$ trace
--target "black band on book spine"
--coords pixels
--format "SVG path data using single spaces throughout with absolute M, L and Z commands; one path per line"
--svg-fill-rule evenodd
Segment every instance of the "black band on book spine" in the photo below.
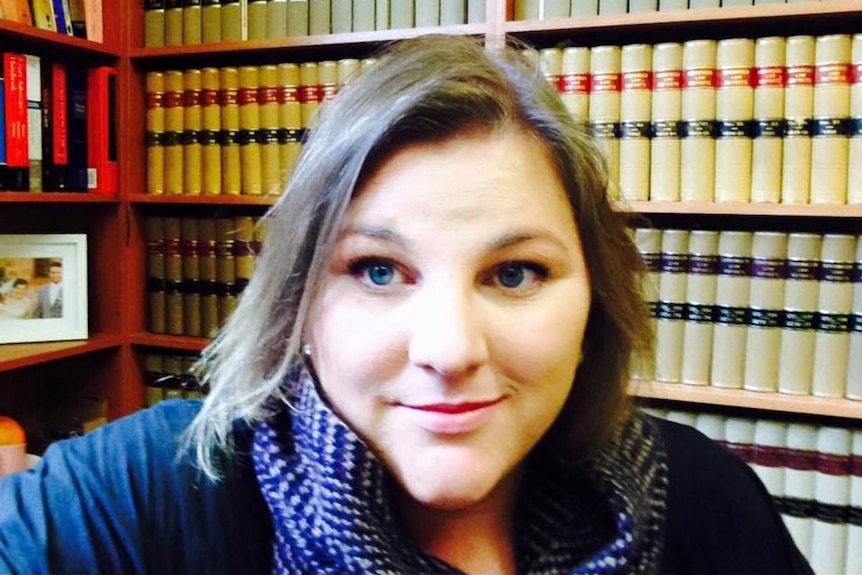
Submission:
M 822 261 L 820 268 L 820 280 L 839 283 L 849 283 L 853 281 L 854 269 L 854 264 L 850 262 Z
M 190 278 L 183 280 L 181 290 L 182 295 L 194 295 L 200 293 L 200 284 L 199 280 Z
M 814 329 L 817 322 L 816 313 L 811 311 L 806 311 L 784 310 L 782 313 L 782 318 L 781 327 L 787 329 L 805 331 Z
M 850 137 L 862 137 L 862 118 L 850 118 L 849 122 Z
M 660 138 L 677 139 L 682 137 L 682 123 L 678 121 L 657 121 L 652 123 L 652 138 Z
M 847 314 L 835 314 L 820 312 L 816 314 L 815 327 L 817 331 L 828 333 L 848 333 L 850 330 L 850 316 Z
M 282 128 L 278 128 L 278 138 L 279 144 L 298 143 L 302 142 L 302 129 Z
M 847 507 L 847 522 L 851 525 L 862 527 L 862 508 L 851 506 Z
M 813 120 L 812 133 L 813 137 L 846 137 L 850 135 L 850 123 L 849 118 L 818 118 Z
M 686 273 L 688 265 L 687 266 L 689 254 L 683 253 L 675 253 L 663 252 L 661 255 L 661 272 L 666 273 Z
M 681 122 L 681 137 L 688 138 L 713 138 L 715 135 L 715 122 L 711 120 L 693 120 L 691 121 L 685 121 Z
M 749 309 L 745 307 L 739 307 L 716 305 L 714 313 L 715 322 L 720 324 L 729 325 L 735 325 L 740 326 L 748 324 Z
M 181 10 L 183 6 L 183 0 L 165 0 L 165 10 Z
M 203 296 L 213 296 L 217 295 L 217 283 L 213 280 L 200 280 L 200 294 Z
M 165 145 L 164 140 L 164 132 L 146 132 L 146 147 L 160 147 Z
M 737 139 L 752 138 L 752 121 L 724 120 L 714 122 L 714 132 L 716 137 L 725 139 L 732 138 Z
M 852 314 L 849 316 L 848 331 L 855 334 L 862 334 L 862 314 Z
M 782 310 L 773 310 L 767 309 L 751 308 L 749 311 L 749 318 L 748 325 L 760 328 L 779 328 L 782 324 Z
M 685 319 L 685 310 L 686 304 L 674 302 L 658 301 L 657 304 L 657 318 L 664 320 L 681 320 Z
M 784 120 L 777 119 L 775 120 L 755 120 L 752 125 L 752 137 L 757 138 L 782 138 L 784 135 L 784 130 L 785 124 Z
M 651 318 L 658 318 L 658 301 L 649 301 L 647 303 L 649 314 Z
M 180 146 L 182 143 L 182 132 L 172 131 L 167 131 L 163 133 L 163 146 L 167 147 L 174 146 Z
M 258 143 L 263 144 L 279 144 L 279 129 L 261 129 L 258 133 Z
M 169 295 L 179 294 L 182 293 L 183 286 L 182 285 L 183 282 L 178 280 L 165 280 L 165 293 Z
M 803 119 L 785 119 L 784 124 L 784 138 L 805 137 L 811 137 L 813 130 L 812 120 L 808 117 Z
M 237 295 L 241 294 L 245 289 L 248 285 L 250 280 L 247 278 L 237 278 L 235 286 L 236 292 Z
M 715 306 L 708 304 L 687 303 L 685 307 L 685 320 L 700 323 L 713 323 L 715 315 Z
M 724 255 L 720 255 L 718 259 L 718 275 L 741 277 L 750 276 L 751 258 L 743 256 Z
M 183 0 L 183 4 L 184 8 L 196 7 L 201 5 L 201 0 Z
M 781 498 L 783 500 L 781 505 L 782 513 L 783 514 L 798 518 L 811 518 L 813 515 L 815 505 L 813 500 L 807 499 L 802 499 L 790 496 L 785 496 Z
M 212 146 L 221 145 L 221 132 L 218 130 L 201 130 L 198 133 L 199 144 L 206 146 Z
M 224 146 L 239 145 L 239 131 L 231 130 L 221 130 L 221 144 Z
M 144 10 L 146 11 L 159 10 L 163 10 L 165 6 L 165 0 L 145 0 L 144 5 Z
M 751 262 L 750 271 L 751 278 L 764 279 L 785 279 L 787 275 L 787 265 L 785 260 L 777 259 L 779 260 L 757 258 L 753 258 Z
M 610 139 L 619 138 L 621 131 L 620 123 L 610 122 L 591 122 L 590 125 L 593 136 L 597 138 Z
M 147 279 L 146 286 L 147 292 L 154 293 L 164 293 L 166 290 L 166 283 L 164 278 L 159 278 L 151 277 Z
M 220 6 L 220 0 L 201 0 L 201 3 L 203 7 L 215 7 Z
M 661 272 L 661 253 L 646 253 L 642 252 L 641 256 L 648 272 Z
M 821 262 L 818 260 L 787 260 L 786 266 L 787 279 L 797 281 L 817 281 L 820 277 L 820 270 Z
M 687 271 L 689 274 L 700 275 L 713 275 L 717 274 L 718 268 L 718 257 L 715 255 L 689 254 Z
M 841 524 L 846 523 L 848 512 L 848 506 L 830 504 L 819 501 L 815 501 L 814 505 L 813 514 L 814 518 L 820 521 L 836 524 Z
M 241 146 L 247 145 L 254 144 L 258 143 L 259 135 L 258 130 L 253 130 L 241 129 L 238 133 L 238 141 Z
M 193 145 L 201 143 L 200 132 L 196 130 L 187 130 L 183 132 L 183 145 Z
M 220 0 L 220 4 L 223 6 L 233 4 L 239 4 L 241 0 Z
M 852 279 L 853 283 L 862 283 L 862 262 L 857 261 L 854 265 Z
M 651 137 L 651 124 L 647 121 L 629 121 L 620 123 L 620 130 L 621 138 L 634 138 L 645 139 Z

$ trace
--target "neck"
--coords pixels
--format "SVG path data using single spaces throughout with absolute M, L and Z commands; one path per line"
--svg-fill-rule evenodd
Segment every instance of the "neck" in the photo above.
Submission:
M 521 475 L 516 472 L 505 479 L 484 499 L 466 508 L 452 510 L 431 508 L 417 501 L 402 491 L 398 498 L 398 504 L 409 534 L 423 551 L 467 573 L 516 573 L 514 534 L 514 515 L 516 495 Z

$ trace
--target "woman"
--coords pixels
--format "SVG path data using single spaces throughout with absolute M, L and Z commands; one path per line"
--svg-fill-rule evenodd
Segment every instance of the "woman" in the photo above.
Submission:
M 486 52 L 470 38 L 426 37 L 400 44 L 329 104 L 305 148 L 288 190 L 268 217 L 266 247 L 237 311 L 205 354 L 200 371 L 212 390 L 202 407 L 192 402 L 168 402 L 48 451 L 40 468 L 0 484 L 0 559 L 19 571 L 363 573 L 721 573 L 810 573 L 760 483 L 747 467 L 691 429 L 658 422 L 632 409 L 626 395 L 630 356 L 650 346 L 648 322 L 638 289 L 641 260 L 608 202 L 604 165 L 594 143 L 569 118 L 553 89 L 513 51 Z
M 18 278 L 13 281 L 11 289 L 7 297 L 0 305 L 0 320 L 7 319 L 27 319 L 33 317 L 33 313 L 35 309 L 35 303 L 29 296 L 29 283 L 26 279 Z

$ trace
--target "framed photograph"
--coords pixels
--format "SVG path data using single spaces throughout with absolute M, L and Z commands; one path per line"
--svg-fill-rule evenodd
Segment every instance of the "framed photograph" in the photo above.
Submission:
M 30 234 L 24 235 L 0 235 L 0 344 L 86 339 L 88 335 L 87 296 L 87 251 L 86 234 Z

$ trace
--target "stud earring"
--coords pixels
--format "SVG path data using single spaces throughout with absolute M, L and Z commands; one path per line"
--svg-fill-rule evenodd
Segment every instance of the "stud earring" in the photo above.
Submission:
M 306 357 L 310 357 L 312 353 L 312 348 L 310 343 L 304 343 L 301 347 L 301 351 L 302 355 Z

